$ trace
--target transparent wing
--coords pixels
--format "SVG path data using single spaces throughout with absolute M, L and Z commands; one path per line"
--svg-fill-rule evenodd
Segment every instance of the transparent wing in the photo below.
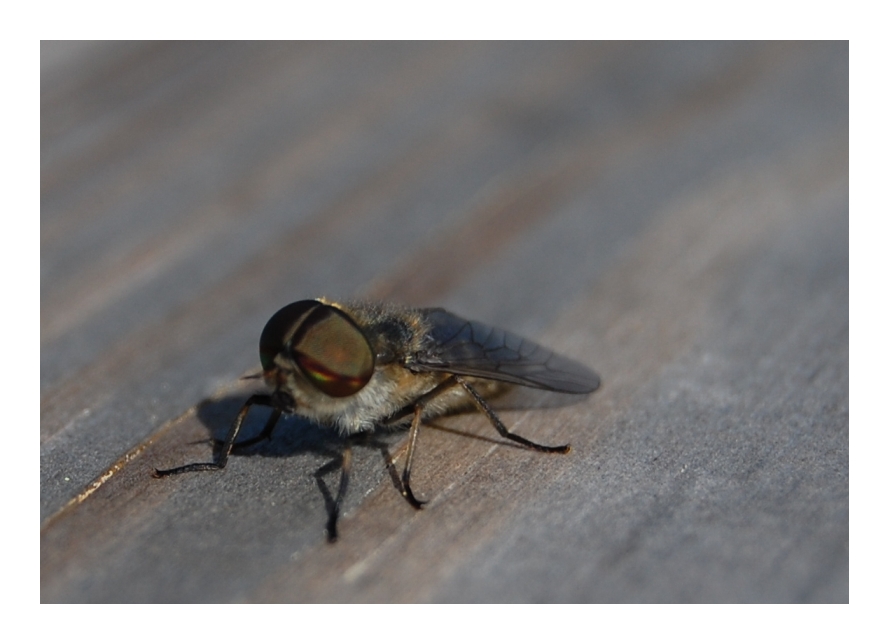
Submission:
M 541 389 L 570 393 L 587 393 L 599 388 L 600 380 L 596 373 L 584 366 L 510 332 L 475 321 L 469 321 L 441 309 L 423 309 L 423 315 L 431 325 L 429 347 L 411 362 L 410 368 L 419 371 L 439 371 L 503 381 Z

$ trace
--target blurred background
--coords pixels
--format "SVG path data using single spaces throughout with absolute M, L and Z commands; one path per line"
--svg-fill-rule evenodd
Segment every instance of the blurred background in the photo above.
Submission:
M 129 601 L 655 601 L 848 602 L 848 43 L 725 43 L 43 42 L 41 48 L 41 601 L 50 602 Z M 258 337 L 268 317 L 286 303 L 318 296 L 393 300 L 417 306 L 438 306 L 515 331 L 586 363 L 603 377 L 602 391 L 570 401 L 529 391 L 521 408 L 502 414 L 508 426 L 536 442 L 573 443 L 569 456 L 541 455 L 504 445 L 478 413 L 446 419 L 421 434 L 413 486 L 430 504 L 417 513 L 396 494 L 375 449 L 358 450 L 339 543 L 325 543 L 325 486 L 335 489 L 336 475 L 316 475 L 338 452 L 328 432 L 291 418 L 267 444 L 231 460 L 225 471 L 154 480 L 152 470 L 210 458 L 209 436 L 221 436 L 256 383 L 239 378 L 258 369 Z

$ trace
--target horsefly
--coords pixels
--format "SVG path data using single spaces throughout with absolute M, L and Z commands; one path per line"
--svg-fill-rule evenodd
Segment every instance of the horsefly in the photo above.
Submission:
M 410 424 L 405 462 L 401 475 L 392 475 L 406 501 L 419 510 L 425 502 L 416 499 L 411 487 L 411 469 L 421 421 L 474 406 L 485 414 L 500 436 L 540 452 L 567 453 L 571 445 L 544 446 L 509 431 L 485 400 L 514 384 L 558 392 L 581 394 L 595 391 L 601 383 L 597 374 L 584 366 L 505 330 L 461 318 L 440 308 L 410 308 L 389 304 L 361 302 L 337 303 L 321 298 L 290 303 L 272 316 L 260 336 L 261 375 L 272 393 L 251 395 L 237 415 L 214 462 L 194 463 L 153 473 L 156 478 L 188 472 L 223 469 L 233 449 L 269 437 L 282 414 L 296 414 L 322 425 L 333 427 L 346 438 L 339 489 L 328 516 L 327 539 L 336 541 L 336 523 L 348 483 L 351 461 L 350 438 L 370 433 L 379 428 Z M 247 441 L 235 442 L 250 408 L 255 405 L 271 407 L 272 412 L 260 436 Z M 387 465 L 394 474 L 394 462 L 387 458 Z

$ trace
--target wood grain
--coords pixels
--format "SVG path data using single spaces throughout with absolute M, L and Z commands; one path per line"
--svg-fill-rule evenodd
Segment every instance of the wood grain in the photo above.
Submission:
M 848 602 L 848 436 L 848 44 L 842 43 L 60 43 L 43 43 L 41 108 L 41 601 L 45 602 L 635 602 Z M 417 513 L 393 489 L 377 446 L 358 446 L 338 544 L 324 541 L 325 491 L 336 488 L 337 474 L 326 469 L 341 447 L 330 431 L 288 418 L 273 439 L 231 460 L 225 471 L 153 480 L 152 469 L 205 459 L 257 382 L 239 379 L 258 367 L 257 342 L 266 319 L 286 302 L 317 296 L 382 298 L 447 309 L 519 332 L 591 366 L 603 376 L 602 390 L 580 398 L 523 390 L 502 403 L 509 428 L 538 442 L 572 442 L 568 456 L 540 454 L 505 444 L 478 413 L 443 418 L 422 429 L 414 474 L 415 491 L 430 503 Z M 258 432 L 264 419 L 258 411 L 246 431 Z M 382 437 L 396 450 L 403 434 Z

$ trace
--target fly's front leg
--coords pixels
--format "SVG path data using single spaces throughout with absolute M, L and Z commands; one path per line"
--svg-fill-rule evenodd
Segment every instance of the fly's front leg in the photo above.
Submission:
M 270 395 L 253 395 L 245 403 L 234 420 L 217 458 L 214 462 L 204 463 L 194 463 L 166 470 L 155 470 L 153 477 L 158 478 L 189 472 L 215 470 L 223 469 L 234 446 L 235 441 L 250 408 L 254 405 L 273 406 Z M 268 431 L 269 435 L 281 414 L 276 408 L 263 431 L 263 435 Z
M 335 543 L 338 538 L 337 523 L 349 483 L 352 464 L 352 453 L 351 444 L 347 442 L 340 457 L 323 466 L 315 472 L 316 481 L 324 497 L 328 510 L 328 521 L 325 529 L 329 543 Z M 341 476 L 337 496 L 332 500 L 326 485 L 323 480 L 323 476 L 338 466 L 341 470 Z
M 262 431 L 257 435 L 253 437 L 233 444 L 230 451 L 239 450 L 251 446 L 262 441 L 271 439 L 272 433 L 282 415 L 282 411 L 276 408 L 274 408 Z M 220 447 L 224 445 L 224 441 L 215 441 Z
M 471 397 L 477 406 L 488 418 L 500 435 L 506 438 L 538 451 L 550 453 L 568 453 L 571 449 L 570 444 L 558 446 L 547 446 L 538 444 L 531 441 L 509 431 L 482 397 L 462 376 L 454 375 L 454 380 L 462 386 Z

